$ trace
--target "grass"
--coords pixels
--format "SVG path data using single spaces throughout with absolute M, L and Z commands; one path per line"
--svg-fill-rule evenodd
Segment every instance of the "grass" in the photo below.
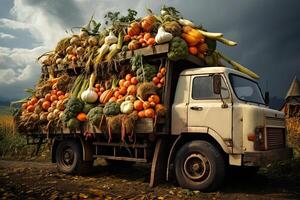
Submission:
M 0 119 L 0 158 L 4 159 L 23 160 L 30 160 L 34 159 L 41 160 L 46 160 L 49 155 L 49 150 L 46 145 L 41 146 L 41 151 L 39 155 L 35 157 L 34 151 L 35 153 L 35 146 L 29 145 L 27 145 L 26 137 L 19 134 L 16 131 L 14 122 L 13 117 L 8 111 L 7 113 L 1 112 L 5 109 L 1 108 Z

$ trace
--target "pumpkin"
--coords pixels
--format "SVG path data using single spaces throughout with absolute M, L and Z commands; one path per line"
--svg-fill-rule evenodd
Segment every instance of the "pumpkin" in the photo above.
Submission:
M 85 113 L 81 112 L 82 113 L 79 113 L 76 117 L 77 120 L 81 122 L 83 122 L 87 121 L 87 115 Z
M 48 101 L 45 101 L 44 103 L 43 101 L 42 108 L 47 111 L 48 109 L 51 105 L 52 104 Z
M 130 101 L 125 101 L 121 104 L 120 109 L 120 111 L 125 114 L 130 114 L 133 110 L 134 107 L 132 102 Z
M 109 89 L 109 90 L 104 91 L 100 97 L 99 100 L 101 104 L 106 104 L 113 95 L 114 94 L 113 90 Z
M 127 31 L 128 31 L 128 35 L 132 37 L 133 36 L 138 35 L 141 31 L 141 29 L 139 23 L 135 22 L 134 22 L 130 24 L 130 26 Z
M 154 109 L 150 108 L 149 108 L 145 110 L 145 117 L 148 118 L 154 118 L 155 117 L 155 113 Z
M 155 102 L 153 103 L 158 104 L 160 101 L 160 97 L 157 95 L 151 95 L 148 99 L 149 102 Z
M 134 109 L 139 111 L 143 110 L 143 102 L 139 100 L 136 100 L 134 103 Z
M 124 84 L 126 80 L 125 79 L 121 79 L 119 82 L 119 86 L 121 87 L 125 85 Z
M 130 50 L 134 50 L 140 48 L 140 44 L 141 45 L 137 40 L 132 40 L 128 45 L 128 49 Z
M 153 29 L 154 25 L 156 21 L 156 19 L 153 15 L 149 15 L 145 17 L 141 20 L 141 26 L 145 33 L 146 32 L 151 32 Z
M 127 92 L 127 88 L 125 87 L 121 87 L 119 91 L 119 92 L 121 95 L 125 95 Z
M 137 89 L 136 85 L 130 85 L 127 89 L 127 93 L 130 95 L 135 95 L 137 93 Z
M 144 118 L 145 116 L 145 111 L 143 110 L 138 112 L 138 117 L 140 118 Z

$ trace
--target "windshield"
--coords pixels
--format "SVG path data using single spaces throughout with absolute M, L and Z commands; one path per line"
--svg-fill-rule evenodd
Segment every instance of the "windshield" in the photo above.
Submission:
M 252 102 L 261 104 L 265 104 L 264 101 L 264 100 L 259 87 L 257 83 L 251 80 L 237 75 L 231 74 L 229 76 L 231 84 L 236 96 L 241 100 L 249 102 Z

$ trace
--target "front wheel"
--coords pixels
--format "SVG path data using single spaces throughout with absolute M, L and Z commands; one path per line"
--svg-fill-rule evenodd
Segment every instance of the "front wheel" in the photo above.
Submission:
M 176 155 L 175 160 L 175 172 L 177 180 L 181 187 L 194 190 L 211 191 L 217 188 L 222 182 L 224 178 L 225 174 L 225 166 L 223 157 L 219 150 L 210 143 L 205 141 L 196 140 L 187 143 L 180 148 Z
M 57 167 L 59 171 L 67 174 L 76 174 L 85 175 L 89 173 L 93 165 L 93 161 L 83 161 L 81 145 L 77 142 L 74 140 L 70 139 L 66 139 L 66 140 L 61 141 L 58 145 L 56 152 L 56 159 Z

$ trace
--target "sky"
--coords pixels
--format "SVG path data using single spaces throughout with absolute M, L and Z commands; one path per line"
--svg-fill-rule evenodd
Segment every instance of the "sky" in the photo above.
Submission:
M 212 32 L 222 32 L 226 38 L 239 42 L 236 47 L 228 47 L 218 43 L 218 49 L 238 62 L 260 75 L 260 83 L 263 91 L 268 90 L 271 96 L 275 96 L 279 98 L 284 98 L 292 80 L 296 75 L 300 79 L 300 1 L 296 0 L 228 0 L 224 1 L 216 0 L 143 0 L 138 1 L 130 0 L 11 0 L 0 0 L 0 102 L 25 97 L 24 89 L 34 86 L 40 75 L 40 66 L 35 59 L 43 53 L 52 50 L 60 38 L 70 35 L 70 27 L 85 25 L 93 13 L 97 21 L 103 20 L 103 16 L 109 11 L 119 11 L 123 14 L 129 8 L 137 10 L 140 16 L 144 16 L 147 7 L 158 13 L 160 7 L 165 4 L 176 7 L 181 13 L 184 18 L 190 19 L 196 23 L 201 24 L 208 30 Z

